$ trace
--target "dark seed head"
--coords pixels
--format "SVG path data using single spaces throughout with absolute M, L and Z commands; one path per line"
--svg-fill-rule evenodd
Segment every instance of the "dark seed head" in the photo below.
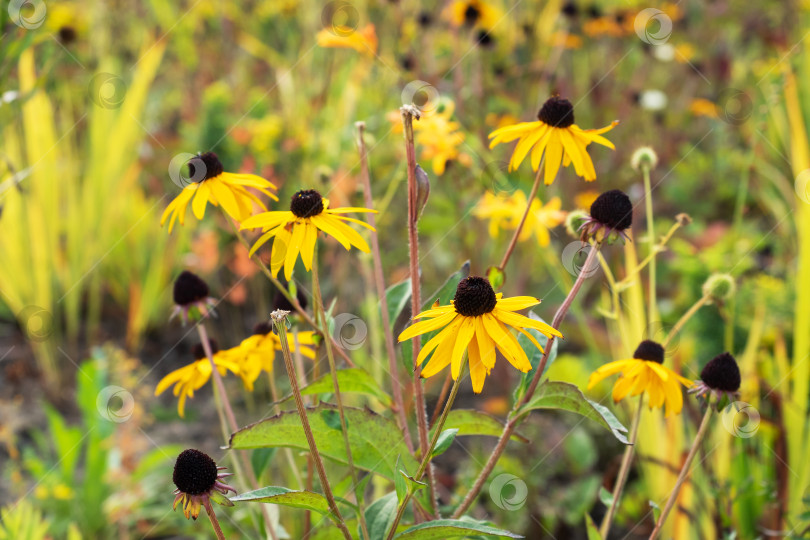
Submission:
M 494 41 L 490 33 L 482 30 L 477 33 L 476 40 L 477 44 L 483 47 L 490 47 L 494 45 Z
M 730 353 L 726 352 L 715 357 L 706 364 L 700 374 L 700 379 L 709 387 L 715 390 L 734 392 L 738 391 L 741 383 L 741 376 L 737 362 Z
M 200 182 L 218 176 L 224 172 L 223 166 L 215 153 L 211 152 L 206 152 L 193 157 L 188 162 L 189 172 L 190 178 L 194 181 Z
M 77 36 L 76 30 L 70 26 L 61 26 L 58 31 L 58 36 L 59 42 L 64 45 L 68 45 L 72 43 L 76 40 Z
M 470 26 L 474 26 L 480 17 L 481 15 L 480 10 L 475 6 L 471 2 L 465 10 L 464 15 L 464 24 Z
M 548 125 L 553 127 L 564 128 L 568 127 L 574 124 L 574 115 L 573 106 L 569 100 L 556 96 L 552 96 L 542 106 L 537 116 L 539 120 Z
M 296 217 L 303 218 L 312 217 L 318 215 L 324 211 L 323 199 L 320 194 L 315 190 L 301 190 L 294 194 L 291 199 L 290 210 Z
M 273 299 L 272 305 L 274 310 L 282 310 L 292 312 L 296 312 L 296 309 L 282 293 L 277 291 Z M 308 305 L 308 301 L 306 296 L 299 288 L 296 293 L 296 297 L 302 309 L 306 309 Z
M 265 321 L 256 324 L 253 329 L 253 335 L 267 335 L 273 331 L 273 325 L 269 321 Z
M 183 271 L 174 282 L 173 295 L 174 303 L 180 306 L 185 306 L 205 300 L 209 295 L 209 289 L 206 283 L 196 275 L 188 271 Z
M 562 7 L 561 11 L 565 16 L 570 17 L 576 17 L 579 13 L 579 8 L 576 3 L 577 2 L 572 1 L 568 1 Z
M 433 17 L 431 13 L 427 11 L 421 11 L 419 14 L 417 19 L 420 26 L 425 27 L 430 26 L 433 20 Z
M 651 361 L 662 364 L 664 360 L 664 349 L 659 343 L 649 340 L 644 340 L 639 345 L 633 355 L 633 358 L 642 360 Z
M 200 360 L 206 358 L 206 354 L 204 349 L 201 343 L 197 343 L 191 347 L 191 352 L 195 360 Z M 217 353 L 221 349 L 219 349 L 217 341 L 209 338 L 209 343 L 211 350 L 212 355 Z
M 196 449 L 186 449 L 179 455 L 174 466 L 173 481 L 180 492 L 192 495 L 200 495 L 208 492 L 213 489 L 218 476 L 217 466 L 214 460 L 206 454 Z
M 497 301 L 496 295 L 490 283 L 486 278 L 471 276 L 459 281 L 454 299 L 454 305 L 456 312 L 464 316 L 472 317 L 482 315 L 490 312 L 495 308 Z
M 620 190 L 610 190 L 601 194 L 597 198 L 592 204 L 590 210 L 591 217 L 595 220 L 611 229 L 621 231 L 625 230 L 632 225 L 632 213 L 633 209 L 632 204 L 628 196 Z
M 594 4 L 592 4 L 587 8 L 586 12 L 588 17 L 593 19 L 598 18 L 602 16 L 602 11 L 600 7 Z

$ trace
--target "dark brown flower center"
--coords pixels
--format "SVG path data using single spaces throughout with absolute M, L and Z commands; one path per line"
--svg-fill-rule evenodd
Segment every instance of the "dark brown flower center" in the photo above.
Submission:
M 546 101 L 541 108 L 537 116 L 539 120 L 548 125 L 554 127 L 565 128 L 574 124 L 574 113 L 573 106 L 569 100 L 557 96 L 553 96 Z
M 183 493 L 191 495 L 200 495 L 208 492 L 213 489 L 218 476 L 217 466 L 214 460 L 206 454 L 196 449 L 186 449 L 179 455 L 174 466 L 173 481 L 177 488 Z
M 185 306 L 205 300 L 209 295 L 209 289 L 206 283 L 196 275 L 188 271 L 183 271 L 174 282 L 173 293 L 174 303 L 180 306 Z
M 464 25 L 472 26 L 476 24 L 481 15 L 480 10 L 474 4 L 469 4 L 464 12 Z
M 649 340 L 644 340 L 639 345 L 633 355 L 633 358 L 641 360 L 651 361 L 662 364 L 664 360 L 664 349 L 659 343 Z
M 632 218 L 633 206 L 628 196 L 620 190 L 611 190 L 601 194 L 593 203 L 590 210 L 591 217 L 598 222 L 614 230 L 622 231 L 628 228 L 632 225 Z
M 495 308 L 497 301 L 496 295 L 490 283 L 486 278 L 471 276 L 460 281 L 454 298 L 454 305 L 456 312 L 464 316 L 473 317 L 482 315 L 491 312 Z
M 196 182 L 200 182 L 221 175 L 224 171 L 223 165 L 219 160 L 216 154 L 212 152 L 208 152 L 199 154 L 188 161 L 190 179 Z
M 259 323 L 254 326 L 253 331 L 253 335 L 267 335 L 273 331 L 273 326 L 269 321 L 265 321 Z
M 709 387 L 715 390 L 734 392 L 738 391 L 741 383 L 741 376 L 737 362 L 730 353 L 726 352 L 717 356 L 706 364 L 700 374 L 700 379 Z
M 194 359 L 197 360 L 206 359 L 206 354 L 204 348 L 201 343 L 196 343 L 191 348 L 191 352 Z M 217 353 L 220 350 L 218 346 L 218 342 L 213 339 L 209 339 L 209 346 L 210 346 L 212 355 Z
M 324 211 L 324 206 L 322 196 L 315 190 L 301 190 L 294 194 L 291 199 L 290 210 L 296 217 L 303 218 L 308 218 L 318 215 Z

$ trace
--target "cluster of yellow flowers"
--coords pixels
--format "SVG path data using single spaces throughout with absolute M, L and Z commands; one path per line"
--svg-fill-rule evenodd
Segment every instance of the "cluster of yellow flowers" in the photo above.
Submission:
M 523 191 L 517 190 L 513 194 L 500 193 L 496 194 L 491 191 L 487 191 L 482 199 L 474 209 L 473 213 L 477 218 L 489 220 L 489 233 L 492 238 L 497 238 L 502 230 L 514 230 L 518 228 L 528 205 L 529 209 L 524 223 L 518 237 L 518 241 L 523 241 L 535 236 L 539 245 L 544 248 L 550 244 L 549 230 L 559 225 L 565 221 L 567 213 L 561 210 L 561 199 L 553 196 L 545 206 L 539 198 L 535 198 L 529 203 Z

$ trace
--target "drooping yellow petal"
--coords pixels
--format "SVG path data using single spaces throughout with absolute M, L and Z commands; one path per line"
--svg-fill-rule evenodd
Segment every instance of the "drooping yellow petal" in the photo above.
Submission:
M 544 181 L 546 185 L 551 185 L 554 181 L 561 164 L 563 153 L 563 146 L 558 132 L 561 128 L 551 128 L 550 138 L 547 144 L 545 155 L 545 166 Z
M 597 384 L 606 378 L 620 372 L 627 370 L 630 366 L 635 364 L 639 360 L 631 359 L 627 359 L 610 362 L 601 366 L 591 374 L 587 388 L 589 390 L 593 388 Z
M 291 211 L 270 211 L 254 215 L 241 222 L 240 230 L 259 228 L 266 230 L 273 228 L 283 223 L 293 222 L 297 219 Z
M 303 226 L 305 232 L 301 247 L 301 257 L 307 271 L 310 271 L 312 267 L 312 263 L 314 255 L 318 231 L 316 227 L 311 223 L 305 223 Z
M 284 265 L 285 277 L 288 282 L 291 280 L 295 264 L 304 238 L 306 227 L 306 223 L 295 223 L 292 228 L 292 232 L 286 252 Z
M 213 178 L 205 182 L 210 187 L 212 198 L 218 202 L 229 216 L 238 221 L 245 217 L 241 212 L 234 194 L 228 186 L 217 178 Z
M 451 372 L 453 380 L 457 380 L 461 371 L 463 355 L 467 347 L 474 335 L 474 324 L 471 317 L 463 317 L 458 332 L 453 349 L 451 361 Z
M 195 195 L 192 204 L 192 210 L 195 216 L 198 220 L 202 220 L 204 216 L 206 206 L 209 199 L 210 192 L 210 188 L 207 182 L 203 181 L 199 186 L 195 193 Z
M 492 315 L 501 321 L 514 327 L 531 328 L 535 329 L 547 336 L 555 336 L 560 338 L 564 337 L 560 331 L 545 323 L 510 311 L 507 311 L 496 306 L 492 313 Z
M 517 296 L 504 299 L 499 299 L 496 304 L 496 307 L 508 311 L 518 311 L 541 303 L 541 300 L 530 296 Z
M 477 394 L 482 391 L 487 373 L 487 368 L 482 361 L 477 341 L 476 339 L 472 339 L 469 343 L 468 350 L 469 365 L 470 371 L 470 376 L 472 384 L 473 392 Z
M 450 323 L 441 331 L 427 342 L 422 349 L 421 349 L 417 358 L 417 365 L 421 365 L 430 353 L 435 349 L 446 339 L 457 331 L 457 328 L 460 323 L 460 318 Z
M 482 315 L 474 318 L 475 320 L 475 333 L 477 342 L 477 346 L 482 363 L 487 369 L 491 369 L 494 367 L 496 360 L 496 347 L 494 342 L 485 327 Z
M 442 328 L 451 322 L 458 314 L 454 311 L 448 312 L 439 317 L 418 322 L 405 329 L 399 336 L 398 341 L 401 342 L 419 335 Z

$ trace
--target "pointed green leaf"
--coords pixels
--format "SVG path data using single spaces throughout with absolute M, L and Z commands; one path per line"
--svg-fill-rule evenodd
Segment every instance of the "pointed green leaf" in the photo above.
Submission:
M 592 401 L 587 399 L 575 385 L 558 381 L 544 381 L 538 388 L 530 400 L 518 411 L 517 415 L 521 416 L 538 409 L 555 409 L 573 412 L 595 421 L 612 432 L 617 439 L 624 444 L 630 444 L 625 434 L 628 430 L 619 421 L 608 408 Z
M 324 514 L 330 514 L 328 502 L 325 497 L 317 493 L 306 491 L 297 491 L 291 490 L 285 487 L 273 486 L 268 486 L 256 490 L 243 493 L 230 498 L 231 502 L 259 502 L 275 504 L 309 510 Z
M 395 540 L 442 540 L 448 538 L 460 537 L 481 536 L 489 538 L 524 538 L 524 537 L 477 521 L 469 520 L 440 519 L 413 526 L 395 536 Z
M 593 521 L 593 520 L 589 514 L 585 514 L 586 522 L 586 528 L 587 532 L 588 540 L 602 540 L 601 534 L 596 526 Z
M 389 287 L 386 291 L 386 301 L 391 331 L 395 333 L 395 326 L 399 318 L 407 309 L 411 301 L 412 284 L 410 278 Z
M 432 456 L 435 457 L 445 452 L 451 445 L 459 431 L 457 428 L 449 428 L 451 429 L 446 429 L 440 434 L 438 438 L 435 446 L 432 453 Z
M 480 435 L 498 437 L 502 434 L 505 424 L 495 417 L 485 412 L 469 409 L 452 409 L 448 415 L 444 425 L 445 429 L 453 428 L 458 429 L 457 436 L 465 436 Z M 524 436 L 514 432 L 511 439 L 525 443 L 530 442 Z
M 365 516 L 370 540 L 384 540 L 388 531 L 392 524 L 395 517 L 398 505 L 398 498 L 396 492 L 391 492 L 381 498 L 374 501 L 365 509 Z
M 354 463 L 358 468 L 379 474 L 393 481 L 395 477 L 395 467 L 397 455 L 401 455 L 401 463 L 404 468 L 415 471 L 418 466 L 404 443 L 400 429 L 394 421 L 366 409 L 344 407 L 345 416 L 348 426 L 348 435 Z M 291 447 L 308 451 L 309 447 L 297 411 L 286 411 L 237 431 L 231 436 L 230 447 L 236 449 Z M 321 413 L 325 411 L 337 411 L 337 406 L 322 402 L 316 407 L 307 408 L 308 418 L 319 453 L 326 458 L 345 464 L 347 460 L 343 438 L 325 420 Z
M 341 393 L 356 393 L 369 395 L 374 397 L 387 406 L 391 404 L 391 397 L 385 392 L 368 372 L 360 368 L 345 368 L 337 371 L 336 375 Z M 330 373 L 327 372 L 322 376 L 301 389 L 301 395 L 329 394 L 334 392 L 333 382 Z M 292 393 L 278 402 L 280 403 L 293 399 Z

